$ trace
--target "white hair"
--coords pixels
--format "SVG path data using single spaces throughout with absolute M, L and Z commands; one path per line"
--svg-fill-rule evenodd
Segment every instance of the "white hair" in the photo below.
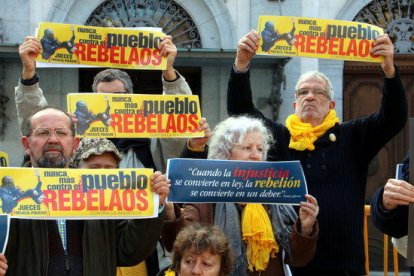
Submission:
M 262 135 L 263 149 L 263 160 L 266 160 L 268 151 L 273 142 L 272 134 L 260 119 L 244 116 L 237 117 L 229 117 L 215 126 L 209 148 L 208 158 L 212 159 L 229 160 L 230 158 L 232 149 L 234 145 L 243 141 L 247 133 L 253 132 L 257 132 Z

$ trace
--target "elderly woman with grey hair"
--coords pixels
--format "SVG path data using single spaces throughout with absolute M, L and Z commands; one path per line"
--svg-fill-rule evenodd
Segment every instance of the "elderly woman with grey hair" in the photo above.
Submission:
M 235 255 L 235 262 L 231 275 L 291 275 L 288 265 L 297 266 L 302 266 L 308 263 L 313 257 L 319 232 L 316 217 L 319 211 L 316 199 L 310 195 L 305 195 L 307 201 L 301 202 L 298 216 L 291 205 L 275 205 L 222 203 L 212 204 L 186 204 L 183 209 L 182 216 L 187 223 L 194 222 L 217 224 L 227 235 Z M 262 161 L 266 160 L 268 150 L 273 142 L 271 133 L 259 119 L 243 116 L 238 117 L 230 117 L 218 124 L 213 131 L 208 152 L 208 159 L 255 161 Z M 268 239 L 260 242 L 260 237 L 251 237 L 247 231 L 249 227 L 252 232 L 262 232 L 263 236 L 267 235 Z M 260 217 L 253 222 L 248 220 L 249 214 Z M 262 251 L 261 258 L 256 258 L 252 252 Z M 267 246 L 268 250 L 263 250 L 263 244 Z

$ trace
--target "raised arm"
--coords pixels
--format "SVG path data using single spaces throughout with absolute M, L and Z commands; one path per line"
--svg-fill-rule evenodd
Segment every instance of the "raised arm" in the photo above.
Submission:
M 47 102 L 39 85 L 39 79 L 36 73 L 36 62 L 35 60 L 37 56 L 41 51 L 41 46 L 39 42 L 35 37 L 27 36 L 24 41 L 19 47 L 19 54 L 22 64 L 22 73 L 17 86 L 15 89 L 15 99 L 18 116 L 19 126 L 21 126 L 22 122 L 30 113 L 35 108 L 46 106 Z

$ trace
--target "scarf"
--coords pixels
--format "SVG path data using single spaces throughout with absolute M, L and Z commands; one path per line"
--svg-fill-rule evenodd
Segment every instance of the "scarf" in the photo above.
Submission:
M 291 148 L 300 151 L 308 150 L 312 151 L 315 149 L 314 142 L 320 137 L 329 129 L 339 122 L 339 118 L 337 117 L 334 109 L 330 109 L 328 114 L 320 125 L 314 127 L 309 123 L 304 123 L 300 121 L 299 117 L 295 114 L 290 115 L 286 120 L 286 125 L 291 135 L 289 146 Z
M 235 276 L 241 276 L 248 275 L 248 269 L 245 243 L 242 242 L 242 238 L 239 213 L 235 204 L 233 203 L 217 203 L 215 210 L 215 219 L 214 224 L 219 226 L 227 236 L 232 247 L 235 257 L 235 262 L 232 271 L 230 275 Z M 291 255 L 290 238 L 293 226 L 297 219 L 297 215 L 291 205 L 267 205 L 270 211 L 270 217 L 272 229 L 280 250 L 281 248 L 286 254 Z
M 175 276 L 175 271 L 170 268 L 164 272 L 164 276 Z
M 248 267 L 251 272 L 256 271 L 262 271 L 266 270 L 270 257 L 275 258 L 277 253 L 280 251 L 274 236 L 272 226 L 268 215 L 262 204 L 252 204 L 250 203 L 245 206 L 242 213 L 242 237 L 246 242 L 247 246 L 246 255 L 248 263 Z

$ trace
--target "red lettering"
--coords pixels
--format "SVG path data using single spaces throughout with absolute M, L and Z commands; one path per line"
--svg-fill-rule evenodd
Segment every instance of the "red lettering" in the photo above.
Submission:
M 94 205 L 94 203 L 97 203 L 98 199 L 96 196 L 98 192 L 98 190 L 89 190 L 86 192 L 87 206 L 87 211 L 92 211 L 99 210 L 98 206 Z
M 147 121 L 147 132 L 150 133 L 155 133 L 157 132 L 156 125 L 156 114 L 150 114 L 146 117 Z
M 318 37 L 318 41 L 316 51 L 319 55 L 320 54 L 326 53 L 328 46 L 328 40 L 323 37 Z
M 132 190 L 126 190 L 122 192 L 123 204 L 124 204 L 123 206 L 124 210 L 128 211 L 132 211 L 134 208 L 135 204 L 134 191 Z
M 345 40 L 341 38 L 339 40 L 339 55 L 346 55 L 347 53 L 344 49 L 345 46 L 344 45 Z M 355 44 L 355 40 L 351 40 L 351 44 L 353 41 Z
M 45 196 L 44 200 L 41 202 L 43 203 L 48 207 L 46 208 L 53 210 L 57 210 L 58 206 L 57 205 L 57 199 L 56 201 L 57 192 L 53 190 L 43 190 L 43 193 Z
M 93 45 L 87 44 L 87 51 L 86 60 L 89 61 L 96 61 L 96 45 Z
M 363 57 L 367 57 L 370 53 L 370 42 L 367 40 L 361 40 L 359 44 L 359 56 Z
M 76 44 L 76 49 L 77 49 L 75 53 L 78 56 L 79 60 L 85 60 L 86 52 L 85 54 L 86 49 L 85 44 L 77 43 Z
M 136 192 L 136 197 L 138 201 L 136 205 L 138 210 L 143 211 L 147 209 L 148 209 L 148 201 L 147 199 L 148 195 L 146 191 L 144 190 L 140 190 Z
M 119 190 L 113 190 L 111 194 L 110 202 L 108 208 L 110 210 L 114 210 L 116 207 L 118 210 L 122 210 L 122 206 L 121 201 L 119 194 Z
M 142 65 L 146 65 L 150 64 L 151 60 L 151 49 L 145 48 L 140 51 L 140 60 Z
M 168 114 L 166 125 L 166 129 L 165 129 L 167 133 L 174 132 L 176 132 L 176 125 L 174 115 L 170 114 L 169 116 Z
M 119 63 L 119 53 L 120 47 L 116 46 L 111 46 L 110 51 L 110 56 L 109 54 L 110 58 L 109 61 L 112 63 Z
M 298 52 L 306 52 L 305 47 L 306 49 L 305 45 L 306 41 L 306 37 L 302 35 L 297 35 L 296 38 L 296 40 L 294 44 L 295 46 L 298 50 Z
M 160 56 L 160 51 L 159 49 L 155 49 L 153 52 L 152 60 L 152 64 L 156 66 L 156 65 L 160 65 L 162 61 L 161 54 Z
M 330 41 L 328 51 L 329 54 L 333 55 L 337 55 L 338 42 L 338 38 L 332 38 L 328 41 Z
M 132 126 L 134 125 L 134 118 L 133 114 L 123 114 L 123 125 L 124 131 L 122 132 L 129 133 L 133 133 L 134 130 Z
M 136 48 L 132 48 L 130 54 L 128 62 L 130 64 L 139 64 L 138 49 Z
M 195 114 L 191 114 L 188 119 L 189 123 L 188 130 L 190 132 L 194 132 L 198 131 L 199 123 L 198 124 L 199 120 L 199 119 L 197 115 Z
M 115 130 L 115 132 L 121 133 L 123 132 L 122 125 L 122 115 L 120 114 L 111 114 L 112 121 L 111 124 L 111 128 L 112 126 Z
M 187 116 L 184 114 L 179 114 L 177 117 L 177 121 L 176 125 L 177 131 L 178 133 L 182 133 L 186 132 L 187 128 Z
M 84 199 L 84 194 L 82 190 L 73 190 L 72 193 L 72 210 L 76 211 L 80 211 L 85 209 L 85 204 L 86 206 Z
M 100 44 L 98 47 L 98 61 L 101 62 L 106 62 L 108 59 L 108 49 L 106 47 L 102 47 Z
M 137 114 L 134 116 L 135 122 L 135 132 L 137 133 L 141 133 L 145 131 L 145 117 L 141 114 Z
M 68 202 L 70 206 L 70 190 L 60 190 L 58 194 L 59 202 L 59 210 L 62 211 L 70 211 L 71 207 L 66 205 Z

